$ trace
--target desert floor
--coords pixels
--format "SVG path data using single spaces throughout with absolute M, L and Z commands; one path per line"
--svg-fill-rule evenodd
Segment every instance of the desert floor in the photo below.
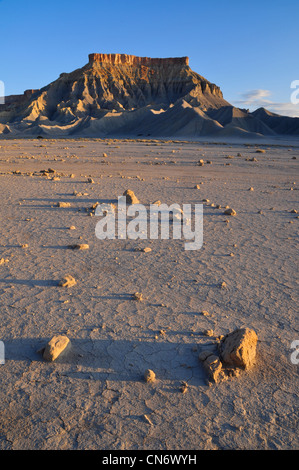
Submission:
M 1 229 L 0 235 L 0 338 L 5 346 L 5 364 L 0 365 L 0 449 L 140 449 L 150 450 L 241 449 L 298 449 L 298 365 L 292 362 L 292 341 L 299 340 L 298 313 L 298 196 L 298 172 L 299 144 L 284 143 L 234 144 L 161 140 L 157 141 L 114 139 L 29 139 L 25 140 L 0 140 Z M 157 200 L 166 203 L 204 204 L 204 244 L 200 250 L 185 251 L 184 240 L 100 240 L 95 237 L 96 215 L 90 216 L 90 208 L 97 202 L 114 202 L 127 189 L 131 189 L 145 206 Z M 206 345 L 217 342 L 217 337 L 244 326 L 253 328 L 258 335 L 257 360 L 253 368 L 219 383 L 209 383 L 197 355 Z M 72 349 L 52 363 L 46 362 L 39 352 L 55 334 L 66 334 L 72 342 Z M 70 273 L 78 283 L 69 288 L 59 286 L 60 278 Z M 155 383 L 145 383 L 144 373 L 149 368 L 157 374 Z M 89 250 L 71 250 L 69 245 L 87 242 Z M 236 217 L 223 215 L 226 204 L 236 210 Z M 142 293 L 143 301 L 133 300 L 134 292 Z M 58 202 L 70 202 L 70 207 L 57 207 Z M 184 394 L 181 388 L 182 382 L 188 383 Z M 150 246 L 151 252 L 137 251 Z M 57 172 L 42 173 L 50 168 Z

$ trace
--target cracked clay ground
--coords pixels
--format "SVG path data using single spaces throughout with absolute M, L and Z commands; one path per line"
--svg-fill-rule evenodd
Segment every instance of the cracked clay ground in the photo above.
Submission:
M 0 339 L 5 343 L 5 364 L 0 366 L 0 449 L 169 449 L 298 449 L 298 366 L 290 361 L 292 341 L 299 339 L 298 316 L 298 222 L 298 168 L 299 148 L 288 143 L 259 146 L 266 152 L 256 154 L 257 146 L 241 144 L 228 145 L 172 141 L 86 140 L 0 140 L 0 176 L 1 198 L 0 259 L 6 260 L 0 265 Z M 166 203 L 204 203 L 204 246 L 198 251 L 185 251 L 183 240 L 99 240 L 94 236 L 97 219 L 86 211 L 96 202 L 114 202 L 129 187 L 145 206 L 157 200 Z M 198 351 L 217 337 L 243 326 L 253 328 L 258 336 L 257 360 L 253 369 L 221 383 L 209 385 L 198 356 Z M 70 353 L 53 363 L 46 363 L 38 352 L 54 334 L 66 334 L 73 344 Z M 65 273 L 74 276 L 78 284 L 68 289 L 57 285 Z M 145 369 L 152 369 L 157 377 L 153 384 L 144 383 Z M 89 251 L 70 251 L 69 244 L 89 243 Z M 223 209 L 227 204 L 237 211 L 236 217 L 225 217 Z M 56 177 L 42 176 L 41 170 L 50 168 L 57 172 Z M 143 300 L 139 302 L 131 298 L 134 292 L 142 292 Z M 58 201 L 69 202 L 71 207 L 57 207 Z M 181 392 L 181 381 L 188 383 L 186 394 Z M 135 249 L 151 247 L 148 254 Z M 208 337 L 203 332 L 213 329 L 213 335 Z M 204 159 L 204 166 L 197 166 L 198 159 Z M 218 288 L 224 280 L 226 289 Z

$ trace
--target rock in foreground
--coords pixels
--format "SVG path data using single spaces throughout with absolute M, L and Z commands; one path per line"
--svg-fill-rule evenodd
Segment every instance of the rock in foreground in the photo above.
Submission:
M 257 342 L 258 338 L 254 330 L 247 328 L 241 328 L 243 329 L 238 329 L 226 335 L 222 340 L 219 347 L 220 351 L 221 358 L 224 363 L 231 366 L 238 367 L 245 369 L 251 368 L 254 363 L 256 355 L 256 350 Z
M 216 383 L 225 380 L 230 376 L 238 376 L 241 370 L 248 369 L 252 367 L 255 361 L 256 354 L 257 336 L 254 330 L 247 328 L 243 328 L 241 329 L 237 329 L 222 338 L 218 347 L 218 353 L 211 350 L 204 350 L 200 352 L 199 357 L 208 376 L 209 381 Z
M 65 351 L 70 348 L 70 341 L 68 337 L 63 335 L 57 335 L 59 336 L 54 336 L 47 344 L 44 350 L 43 355 L 44 360 L 51 362 L 55 361 L 63 352 L 67 352 Z

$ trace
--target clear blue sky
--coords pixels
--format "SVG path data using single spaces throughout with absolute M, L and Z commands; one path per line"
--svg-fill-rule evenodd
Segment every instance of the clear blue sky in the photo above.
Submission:
M 253 0 L 246 2 L 239 0 L 214 1 L 200 0 L 153 0 L 149 2 L 130 0 L 87 0 L 83 1 L 73 0 L 0 0 L 0 78 L 5 84 L 6 95 L 21 93 L 26 89 L 42 87 L 55 80 L 61 72 L 69 72 L 86 64 L 88 54 L 92 52 L 115 53 L 124 53 L 150 57 L 189 56 L 191 68 L 221 88 L 225 97 L 228 101 L 241 107 L 254 107 L 270 101 L 268 108 L 284 110 L 286 114 L 295 110 L 299 117 L 299 105 L 290 105 L 291 81 L 299 80 L 298 50 L 299 46 L 299 0 Z

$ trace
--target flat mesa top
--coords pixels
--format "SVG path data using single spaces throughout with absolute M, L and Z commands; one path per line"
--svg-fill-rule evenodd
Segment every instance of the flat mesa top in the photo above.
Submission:
M 93 53 L 89 55 L 89 62 L 91 63 L 95 62 L 100 63 L 105 63 L 115 65 L 145 65 L 149 66 L 156 65 L 189 65 L 189 57 L 160 58 L 139 57 L 133 55 L 123 54 L 109 54 L 97 53 Z

